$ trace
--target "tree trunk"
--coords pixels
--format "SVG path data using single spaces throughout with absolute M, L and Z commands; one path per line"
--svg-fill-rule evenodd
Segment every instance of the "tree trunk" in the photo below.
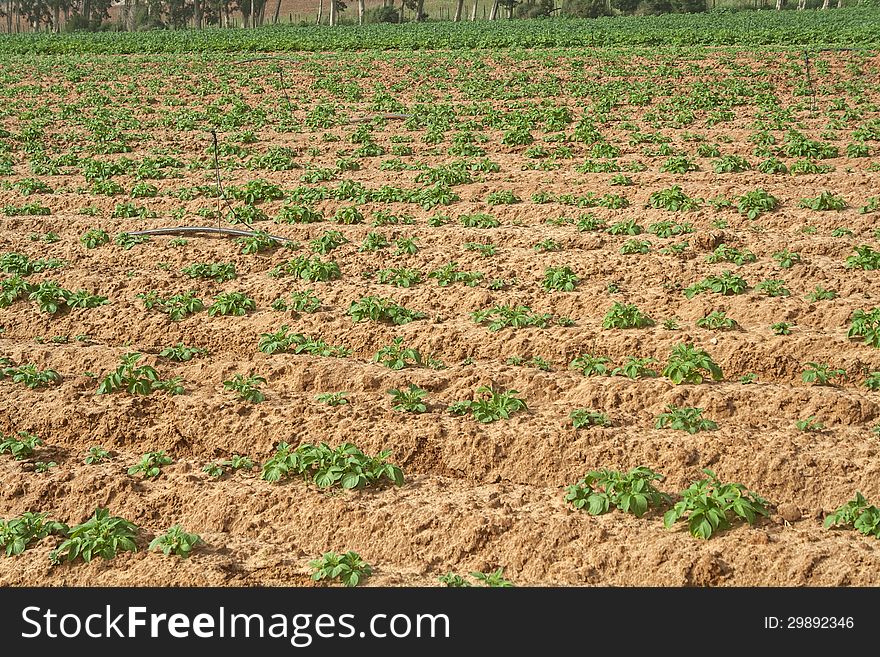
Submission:
M 463 10 L 464 0 L 458 0 L 457 2 L 455 15 L 454 20 L 456 22 L 460 22 L 462 15 Z
M 316 22 L 317 25 L 320 25 L 322 21 L 323 17 L 323 11 L 324 5 L 323 0 L 319 0 L 318 10 Z
M 416 11 L 416 22 L 422 22 L 424 14 L 424 0 L 418 0 Z
M 362 26 L 364 22 L 365 6 L 365 0 L 358 0 L 357 4 L 358 8 L 358 24 Z
M 776 5 L 775 7 L 776 11 L 781 11 L 783 6 L 783 0 L 776 0 Z
M 478 4 L 479 0 L 473 0 L 473 4 L 470 18 L 471 22 L 475 21 L 477 16 Z
M 60 4 L 56 3 L 53 8 L 54 15 L 53 24 L 53 29 L 52 31 L 56 34 L 60 32 L 60 13 L 61 9 Z
M 499 5 L 499 0 L 494 0 L 492 6 L 489 17 L 489 20 L 494 21 L 497 17 Z
M 830 0 L 823 0 L 823 4 L 821 8 L 822 10 L 826 10 L 829 9 L 830 5 Z
M 336 0 L 330 0 L 329 5 L 329 26 L 336 26 L 337 15 Z
M 399 13 L 399 23 L 403 24 L 404 20 L 405 0 L 401 0 L 401 3 Z M 392 5 L 393 7 L 393 2 Z

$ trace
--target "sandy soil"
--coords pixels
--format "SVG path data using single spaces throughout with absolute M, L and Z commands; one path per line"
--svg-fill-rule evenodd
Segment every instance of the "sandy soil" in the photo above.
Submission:
M 343 270 L 341 280 L 310 284 L 267 274 L 293 254 L 283 249 L 245 256 L 231 239 L 196 237 L 181 247 L 162 236 L 126 251 L 112 243 L 89 251 L 78 239 L 87 229 L 101 227 L 109 233 L 180 224 L 212 224 L 197 213 L 218 203 L 201 195 L 184 202 L 171 193 L 214 181 L 211 168 L 173 169 L 180 177 L 155 180 L 157 198 L 94 195 L 77 167 L 34 177 L 28 151 L 15 136 L 44 116 L 41 141 L 51 158 L 71 151 L 87 157 L 94 142 L 85 119 L 104 114 L 129 137 L 132 153 L 93 156 L 104 161 L 170 154 L 184 162 L 208 159 L 211 126 L 172 127 L 188 113 L 222 107 L 221 142 L 232 144 L 241 129 L 255 131 L 254 155 L 280 145 L 293 147 L 302 166 L 333 167 L 357 125 L 279 132 L 275 118 L 285 102 L 272 63 L 222 67 L 211 60 L 124 58 L 63 63 L 47 58 L 0 62 L 11 100 L 0 121 L 14 169 L 0 184 L 37 177 L 55 190 L 30 196 L 0 186 L 0 207 L 40 201 L 52 215 L 0 218 L 0 252 L 62 259 L 65 267 L 28 277 L 108 296 L 110 305 L 47 315 L 25 300 L 0 310 L 0 356 L 60 372 L 60 385 L 34 390 L 0 379 L 0 432 L 31 431 L 46 442 L 30 461 L 0 456 L 0 518 L 32 509 L 74 525 L 102 505 L 142 527 L 141 546 L 176 522 L 207 542 L 187 561 L 142 551 L 107 561 L 51 566 L 47 555 L 58 542 L 47 538 L 20 556 L 0 560 L 0 585 L 308 585 L 308 561 L 326 550 L 356 550 L 374 567 L 370 585 L 436 585 L 438 574 L 502 568 L 516 585 L 880 585 L 880 542 L 852 531 L 822 529 L 822 518 L 861 490 L 874 503 L 880 498 L 880 394 L 862 386 L 866 373 L 880 370 L 880 351 L 846 337 L 851 314 L 880 305 L 880 279 L 875 272 L 845 268 L 855 245 L 877 245 L 878 214 L 858 210 L 880 187 L 878 141 L 867 158 L 844 157 L 853 129 L 879 117 L 878 58 L 827 52 L 811 68 L 818 96 L 812 112 L 798 56 L 770 52 L 639 55 L 538 51 L 465 57 L 438 53 L 306 57 L 284 70 L 297 123 L 318 103 L 335 103 L 344 117 L 388 110 L 376 89 L 417 113 L 417 103 L 445 103 L 479 123 L 476 103 L 511 113 L 528 101 L 570 106 L 575 117 L 595 115 L 596 86 L 639 80 L 653 96 L 649 105 L 631 105 L 623 91 L 608 120 L 597 124 L 606 140 L 620 148 L 619 163 L 643 161 L 630 186 L 611 186 L 612 173 L 576 173 L 592 147 L 576 141 L 556 171 L 527 170 L 526 146 L 504 146 L 500 127 L 473 129 L 499 173 L 474 173 L 474 182 L 453 187 L 461 201 L 435 211 L 400 203 L 365 203 L 360 209 L 369 221 L 378 210 L 412 215 L 413 225 L 259 224 L 274 234 L 296 239 L 306 255 L 309 241 L 332 228 L 351 241 L 328 254 Z M 566 505 L 563 489 L 594 468 L 626 468 L 646 465 L 667 476 L 660 488 L 675 494 L 711 467 L 723 480 L 740 482 L 772 502 L 773 514 L 754 527 L 739 525 L 704 542 L 682 528 L 664 529 L 660 512 L 638 518 L 616 511 L 596 518 Z M 687 131 L 757 164 L 749 138 L 762 111 L 745 91 L 728 122 L 706 123 L 714 107 L 696 109 L 693 125 L 667 126 L 668 102 L 702 85 L 773 92 L 804 134 L 840 147 L 829 174 L 715 173 Z M 404 487 L 329 493 L 299 481 L 269 484 L 255 472 L 210 479 L 201 468 L 237 452 L 264 461 L 281 442 L 351 441 L 370 454 L 388 448 L 407 476 Z M 602 354 L 619 366 L 629 356 L 654 357 L 662 369 L 673 345 L 688 341 L 709 352 L 724 371 L 724 382 L 675 386 L 666 378 L 585 377 L 567 366 L 580 353 Z M 629 208 L 588 210 L 609 224 L 634 218 L 644 227 L 668 219 L 692 223 L 695 233 L 667 239 L 641 234 L 652 246 L 648 255 L 619 254 L 628 237 L 545 223 L 588 211 L 529 199 L 538 192 L 625 195 Z M 416 171 L 382 171 L 397 134 L 412 137 L 406 163 L 448 164 L 452 129 L 438 146 L 424 143 L 425 132 L 390 121 L 371 133 L 388 155 L 361 159 L 361 170 L 336 175 L 365 185 L 416 188 Z M 673 213 L 646 207 L 650 194 L 675 184 L 704 200 L 762 187 L 780 199 L 780 209 L 751 222 L 733 209 Z M 163 377 L 183 376 L 186 395 L 95 395 L 98 380 L 131 350 L 141 352 Z M 207 304 L 219 291 L 245 291 L 258 306 L 244 317 L 211 317 L 204 311 L 174 323 L 135 296 L 153 290 L 166 295 L 193 289 Z M 380 268 L 406 266 L 427 272 L 453 260 L 462 268 L 517 282 L 502 291 L 426 280 L 404 290 L 363 276 Z M 489 383 L 519 391 L 530 411 L 490 425 L 451 415 L 444 408 Z M 344 359 L 258 352 L 258 336 L 285 325 L 353 351 Z M 487 331 L 469 313 L 504 302 L 572 318 L 574 325 Z M 428 317 L 400 327 L 350 320 L 348 304 L 369 293 L 389 298 Z M 630 145 L 625 122 L 666 135 L 700 167 L 684 175 L 659 171 L 667 157 L 644 155 L 645 144 Z M 393 371 L 370 360 L 397 336 L 448 367 Z M 720 428 L 695 434 L 652 428 L 667 404 L 700 407 Z M 752 286 L 742 295 L 684 297 L 682 287 L 732 269 Z M 259 178 L 292 190 L 303 171 L 247 170 L 240 159 L 221 173 L 226 188 Z M 658 326 L 631 330 L 602 329 L 602 319 L 614 301 L 637 304 Z M 221 383 L 237 372 L 263 375 L 267 401 L 257 405 L 238 400 Z M 427 414 L 394 412 L 387 390 L 411 383 L 429 390 Z M 367 234 L 378 231 L 390 238 L 418 236 L 416 255 L 357 251 Z M 238 278 L 222 283 L 189 279 L 179 270 L 195 262 L 235 262 Z M 176 460 L 155 481 L 127 475 L 125 470 L 150 450 L 164 450 Z M 275 298 L 312 287 L 322 303 L 313 315 L 271 310 Z M 429 227 L 428 218 L 441 212 L 453 218 L 484 211 L 500 220 L 499 228 Z M 546 267 L 569 265 L 582 281 L 575 291 L 548 293 L 539 285 Z M 810 360 L 847 370 L 835 386 L 810 386 L 800 376 Z M 840 213 L 798 208 L 798 200 L 830 189 L 849 203 Z M 707 255 L 721 242 L 756 253 L 754 264 L 706 263 Z M 605 411 L 615 426 L 575 430 L 567 416 L 576 407 Z M 713 310 L 727 312 L 741 327 L 730 332 L 697 328 L 694 322 Z M 210 353 L 186 363 L 171 363 L 158 352 L 180 341 Z M 114 205 L 128 200 L 157 214 L 156 218 L 112 218 Z M 782 279 L 792 295 L 772 298 L 753 287 L 765 279 Z M 114 452 L 107 464 L 84 465 L 85 452 L 97 444 Z M 525 202 L 490 207 L 488 193 L 512 189 Z M 350 404 L 333 408 L 315 401 L 316 394 L 348 391 Z M 802 263 L 783 270 L 771 255 L 785 248 L 801 254 Z M 542 357 L 552 370 L 505 364 L 510 356 Z M 823 432 L 799 432 L 794 423 L 813 415 L 827 427 Z M 805 297 L 819 285 L 839 292 L 834 300 L 810 302 Z M 493 258 L 463 248 L 473 240 L 498 245 Z M 348 202 L 323 201 L 313 206 L 328 218 Z M 859 116 L 843 117 L 832 105 L 841 95 Z M 540 253 L 533 246 L 551 237 L 562 250 Z M 659 249 L 688 239 L 681 254 L 660 254 Z M 793 323 L 791 335 L 774 335 L 771 323 Z M 252 109 L 230 113 L 232 97 L 242 98 Z M 50 244 L 29 238 L 52 231 L 62 239 Z M 32 471 L 37 460 L 58 463 L 45 474 Z M 137 180 L 132 174 L 113 177 L 128 191 Z M 284 201 L 259 204 L 273 218 Z M 262 110 L 266 125 L 246 126 Z M 844 124 L 822 137 L 834 117 Z M 548 134 L 535 123 L 536 144 Z M 832 237 L 839 226 L 853 234 Z M 677 331 L 662 325 L 677 317 Z M 758 382 L 739 383 L 750 372 Z

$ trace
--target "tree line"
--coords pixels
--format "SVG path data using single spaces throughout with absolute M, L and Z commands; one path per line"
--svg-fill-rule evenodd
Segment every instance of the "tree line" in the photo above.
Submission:
M 5 21 L 5 32 L 80 30 L 120 29 L 127 30 L 166 28 L 170 29 L 238 26 L 252 28 L 279 22 L 282 0 L 0 0 L 0 21 Z M 504 18 L 534 18 L 561 15 L 581 18 L 640 13 L 654 14 L 703 12 L 708 9 L 707 0 L 562 0 L 561 5 L 555 0 L 482 0 L 489 3 L 489 20 Z M 355 0 L 357 13 L 357 23 L 400 23 L 408 10 L 416 22 L 428 19 L 423 0 L 383 0 L 383 4 L 367 11 L 364 0 Z M 345 0 L 317 0 L 315 23 L 337 25 L 348 6 Z M 480 0 L 456 0 L 455 11 L 450 16 L 453 21 L 477 20 Z M 773 3 L 776 10 L 785 9 L 787 2 L 796 3 L 797 10 L 806 8 L 808 0 L 760 0 Z M 822 0 L 821 9 L 842 6 L 844 0 Z M 116 25 L 109 24 L 111 6 L 119 9 Z

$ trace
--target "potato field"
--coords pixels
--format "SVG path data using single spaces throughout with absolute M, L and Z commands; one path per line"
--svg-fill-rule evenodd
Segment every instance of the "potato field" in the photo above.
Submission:
M 273 52 L 168 49 L 147 33 L 85 56 L 11 40 L 0 69 L 0 585 L 29 585 L 452 585 L 877 586 L 880 580 L 880 399 L 880 57 L 868 41 L 824 47 L 769 45 L 639 44 L 437 47 Z M 215 230 L 140 234 L 173 226 Z

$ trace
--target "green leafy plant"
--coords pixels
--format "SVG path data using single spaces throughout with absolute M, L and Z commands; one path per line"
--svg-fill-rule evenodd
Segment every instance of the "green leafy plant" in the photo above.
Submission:
M 372 567 L 355 552 L 351 551 L 341 554 L 331 551 L 325 553 L 318 559 L 309 562 L 312 569 L 312 579 L 316 581 L 337 579 L 348 587 L 355 587 L 372 574 Z
M 353 321 L 357 323 L 367 319 L 377 322 L 385 322 L 400 325 L 426 317 L 425 313 L 407 309 L 397 304 L 390 299 L 373 296 L 368 296 L 351 303 L 348 312 Z
M 861 309 L 855 311 L 850 319 L 851 323 L 846 336 L 851 340 L 860 338 L 866 344 L 876 348 L 880 348 L 880 307 L 869 311 Z
M 26 431 L 18 431 L 17 433 L 6 436 L 0 432 L 0 454 L 8 452 L 16 460 L 23 460 L 33 455 L 37 447 L 44 444 L 42 440 L 37 436 Z
M 345 489 L 359 489 L 370 486 L 376 486 L 386 482 L 399 486 L 403 485 L 404 479 L 402 469 L 387 461 L 391 454 L 390 450 L 381 451 L 374 457 L 367 456 L 361 450 L 351 443 L 343 443 L 334 449 L 324 442 L 318 445 L 304 443 L 294 450 L 285 441 L 277 445 L 275 454 L 263 464 L 261 476 L 265 481 L 276 482 L 290 476 L 301 476 L 307 481 L 313 481 L 319 488 L 341 487 Z
M 255 301 L 242 292 L 233 291 L 220 293 L 214 297 L 214 303 L 207 309 L 210 316 L 223 315 L 244 316 L 248 311 L 256 309 L 256 305 Z
M 108 243 L 110 240 L 109 234 L 105 231 L 101 229 L 89 229 L 80 238 L 81 243 L 88 249 L 93 249 Z
M 34 364 L 26 364 L 19 366 L 8 366 L 0 369 L 0 379 L 6 377 L 10 377 L 13 382 L 23 384 L 31 389 L 36 389 L 56 385 L 62 381 L 62 377 L 57 371 L 50 369 L 41 370 Z
M 151 550 L 159 550 L 166 556 L 174 554 L 183 558 L 189 557 L 193 549 L 204 542 L 199 535 L 192 533 L 187 533 L 178 523 L 169 528 L 167 532 L 154 538 L 150 543 L 148 549 Z
M 769 279 L 759 283 L 755 288 L 756 290 L 764 292 L 768 297 L 781 297 L 790 296 L 790 291 L 785 286 L 785 281 L 777 279 Z
M 713 534 L 730 528 L 734 520 L 738 518 L 744 520 L 750 525 L 754 524 L 759 516 L 769 517 L 770 512 L 768 502 L 739 483 L 722 483 L 710 469 L 702 469 L 706 477 L 693 483 L 680 494 L 682 499 L 664 514 L 664 524 L 668 529 L 681 520 L 687 520 L 689 532 L 696 538 L 709 539 Z
M 91 446 L 88 451 L 84 462 L 88 465 L 93 465 L 103 463 L 111 457 L 110 452 L 102 447 L 98 446 Z
M 251 403 L 259 403 L 265 400 L 265 396 L 259 389 L 261 385 L 267 383 L 264 377 L 253 375 L 245 377 L 244 375 L 237 373 L 230 379 L 223 382 L 224 388 L 238 393 L 240 398 Z
M 702 417 L 703 409 L 691 407 L 678 407 L 671 404 L 666 406 L 666 411 L 658 415 L 655 424 L 655 428 L 662 429 L 669 429 L 685 431 L 691 434 L 695 434 L 701 431 L 710 430 L 715 430 L 719 427 L 716 422 Z
M 674 384 L 689 383 L 698 384 L 703 382 L 705 376 L 704 372 L 709 374 L 713 380 L 719 381 L 723 378 L 723 374 L 719 366 L 713 361 L 708 353 L 689 344 L 682 343 L 674 346 L 671 351 L 670 357 L 667 365 L 662 372 L 662 375 L 668 377 Z
M 190 278 L 212 280 L 219 283 L 235 279 L 237 277 L 235 263 L 195 263 L 180 270 Z
M 566 488 L 565 499 L 576 509 L 584 509 L 592 515 L 600 515 L 608 512 L 612 506 L 624 512 L 631 513 L 640 518 L 652 507 L 658 507 L 670 501 L 669 497 L 655 488 L 652 482 L 664 480 L 663 476 L 644 466 L 638 466 L 625 473 L 607 469 L 591 471 L 576 483 Z
M 799 431 L 811 433 L 818 433 L 824 431 L 825 427 L 823 423 L 817 421 L 815 415 L 812 415 L 807 418 L 796 421 L 796 427 Z
M 799 201 L 799 207 L 820 211 L 840 211 L 846 208 L 846 201 L 842 198 L 831 192 L 823 191 L 818 196 L 810 198 L 804 198 Z
M 494 588 L 507 588 L 515 586 L 511 582 L 503 577 L 503 568 L 499 568 L 489 573 L 479 572 L 471 572 L 470 576 L 483 583 L 484 586 Z
M 812 383 L 823 386 L 832 385 L 834 379 L 846 376 L 846 370 L 833 368 L 828 364 L 813 362 L 809 362 L 804 365 L 804 370 L 802 373 L 802 380 L 806 383 Z
M 602 356 L 594 356 L 590 354 L 582 354 L 573 359 L 569 367 L 579 371 L 585 376 L 605 375 L 609 374 L 609 358 Z
M 187 362 L 197 357 L 207 355 L 207 350 L 203 348 L 186 346 L 183 342 L 178 342 L 176 345 L 163 348 L 160 352 L 158 356 L 177 362 Z
M 711 330 L 733 330 L 739 328 L 739 324 L 731 318 L 727 317 L 725 312 L 719 311 L 713 311 L 705 316 L 697 320 L 696 325 L 701 328 L 705 328 Z
M 406 389 L 392 389 L 387 392 L 392 396 L 392 408 L 397 411 L 419 413 L 424 413 L 427 409 L 424 399 L 427 395 L 427 390 L 421 388 L 411 383 Z
M 605 413 L 588 409 L 574 409 L 569 415 L 573 428 L 578 429 L 594 426 L 608 427 L 612 425 L 611 421 Z
M 107 508 L 98 508 L 89 520 L 70 529 L 67 539 L 49 554 L 52 564 L 59 564 L 66 558 L 70 563 L 81 557 L 86 563 L 99 556 L 106 560 L 112 559 L 121 551 L 137 552 L 135 540 L 138 533 L 138 526 L 120 517 L 112 516 Z
M 750 220 L 754 220 L 763 214 L 775 210 L 778 206 L 778 199 L 759 187 L 758 189 L 746 193 L 737 198 L 737 208 L 741 215 L 747 216 Z
M 15 556 L 22 553 L 28 548 L 50 535 L 66 536 L 70 529 L 64 523 L 48 520 L 48 514 L 27 511 L 14 518 L 8 520 L 0 519 L 0 549 L 4 550 L 7 557 Z
M 623 366 L 615 368 L 611 371 L 612 376 L 625 376 L 633 380 L 645 378 L 653 378 L 658 376 L 658 372 L 650 366 L 658 361 L 650 357 L 641 358 L 632 356 L 627 358 Z
M 391 344 L 380 349 L 374 356 L 372 360 L 381 364 L 393 370 L 401 370 L 408 366 L 423 366 L 422 356 L 417 349 L 404 346 L 402 337 L 394 338 Z
M 477 324 L 488 324 L 488 329 L 493 332 L 509 327 L 515 328 L 532 327 L 546 328 L 553 316 L 548 314 L 533 313 L 529 306 L 510 306 L 506 304 L 474 312 L 471 316 Z
M 860 492 L 856 492 L 855 498 L 839 508 L 825 518 L 824 525 L 827 528 L 838 526 L 850 527 L 867 536 L 871 536 L 880 539 L 880 509 L 870 504 Z
M 154 367 L 147 365 L 137 365 L 143 355 L 133 351 L 120 357 L 120 364 L 117 369 L 104 377 L 98 387 L 97 394 L 109 394 L 123 389 L 130 394 L 137 394 L 148 395 L 157 390 L 164 390 L 172 394 L 180 394 L 184 391 L 178 378 L 162 380 Z
M 332 393 L 325 393 L 317 395 L 315 398 L 319 403 L 323 403 L 332 407 L 350 404 L 346 392 L 334 392 Z
M 652 318 L 641 312 L 635 304 L 623 304 L 615 302 L 603 319 L 603 328 L 607 329 L 616 328 L 621 329 L 642 328 L 654 326 L 655 322 Z
M 880 251 L 877 251 L 867 245 L 853 247 L 857 254 L 847 257 L 846 262 L 846 267 L 851 269 L 874 270 L 880 269 Z
M 579 282 L 579 279 L 571 268 L 567 266 L 550 267 L 545 270 L 544 277 L 541 284 L 544 289 L 549 292 L 556 291 L 570 291 L 574 290 Z
M 480 386 L 476 392 L 477 398 L 473 400 L 467 400 L 455 403 L 450 406 L 450 411 L 454 414 L 464 414 L 470 412 L 476 421 L 483 423 L 489 423 L 508 418 L 514 413 L 528 410 L 525 401 L 517 397 L 519 391 L 513 390 L 505 391 L 494 387 Z
M 166 455 L 164 451 L 155 451 L 144 454 L 139 462 L 128 469 L 128 474 L 133 475 L 141 475 L 146 479 L 150 479 L 157 478 L 161 473 L 161 468 L 166 465 L 173 463 L 173 459 Z

